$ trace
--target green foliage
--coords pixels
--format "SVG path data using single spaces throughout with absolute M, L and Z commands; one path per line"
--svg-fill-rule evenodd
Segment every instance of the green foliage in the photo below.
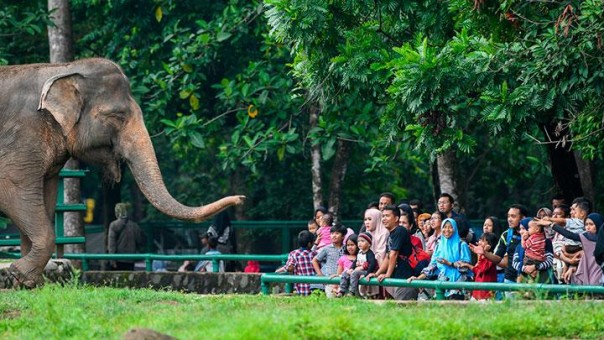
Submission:
M 49 22 L 45 1 L 29 1 L 25 3 L 17 5 L 11 2 L 0 7 L 0 65 L 13 64 L 21 64 L 37 62 L 41 59 L 48 60 L 48 39 L 46 36 L 46 27 Z

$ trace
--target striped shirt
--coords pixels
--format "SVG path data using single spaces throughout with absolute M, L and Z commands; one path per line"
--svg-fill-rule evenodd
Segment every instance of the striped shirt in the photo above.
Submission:
M 541 232 L 530 235 L 526 241 L 522 240 L 522 245 L 525 250 L 525 256 L 537 261 L 542 262 L 546 260 L 545 251 L 545 234 Z

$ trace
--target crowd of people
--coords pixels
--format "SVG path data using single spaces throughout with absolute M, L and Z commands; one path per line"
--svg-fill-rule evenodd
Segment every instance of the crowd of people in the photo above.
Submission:
M 374 277 L 381 282 L 387 278 L 405 279 L 410 282 L 414 280 L 438 280 L 454 282 L 472 281 L 477 282 L 540 283 L 588 285 L 603 285 L 604 249 L 604 217 L 600 214 L 592 211 L 592 203 L 584 197 L 575 198 L 569 206 L 560 196 L 552 199 L 552 208 L 541 207 L 533 217 L 523 205 L 513 203 L 507 211 L 507 228 L 497 217 L 491 216 L 485 218 L 480 238 L 474 233 L 465 216 L 454 209 L 454 198 L 446 193 L 441 194 L 437 203 L 437 210 L 432 213 L 423 213 L 418 200 L 404 201 L 397 205 L 394 195 L 386 192 L 381 194 L 378 202 L 370 204 L 364 214 L 364 222 L 358 234 L 334 221 L 333 215 L 324 208 L 317 208 L 306 229 L 298 234 L 298 248 L 290 253 L 286 265 L 278 270 L 296 275 L 340 277 L 340 285 L 318 285 L 303 283 L 294 283 L 295 293 L 307 296 L 315 290 L 324 290 L 327 297 L 354 296 L 368 298 L 392 298 L 398 300 L 431 299 L 434 291 L 407 287 L 385 287 L 358 285 L 361 279 Z M 445 297 L 454 300 L 503 299 L 505 294 L 479 290 L 469 291 L 452 289 L 445 292 Z M 517 293 L 506 292 L 505 296 L 510 297 Z

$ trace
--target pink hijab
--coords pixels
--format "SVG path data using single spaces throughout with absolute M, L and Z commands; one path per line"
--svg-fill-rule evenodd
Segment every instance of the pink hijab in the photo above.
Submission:
M 382 260 L 385 258 L 387 241 L 389 236 L 389 233 L 382 223 L 382 214 L 380 210 L 373 208 L 365 210 L 365 216 L 371 217 L 371 226 L 374 230 L 369 232 L 373 235 L 373 241 L 371 247 L 371 249 L 374 253 L 379 264 L 381 264 Z

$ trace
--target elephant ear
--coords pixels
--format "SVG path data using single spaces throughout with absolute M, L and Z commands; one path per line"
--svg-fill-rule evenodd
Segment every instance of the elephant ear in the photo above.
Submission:
M 83 99 L 78 86 L 78 79 L 83 76 L 78 73 L 58 74 L 46 80 L 43 86 L 39 102 L 38 111 L 48 111 L 60 125 L 62 129 L 64 136 L 68 136 L 75 125 L 79 120 L 83 105 Z

